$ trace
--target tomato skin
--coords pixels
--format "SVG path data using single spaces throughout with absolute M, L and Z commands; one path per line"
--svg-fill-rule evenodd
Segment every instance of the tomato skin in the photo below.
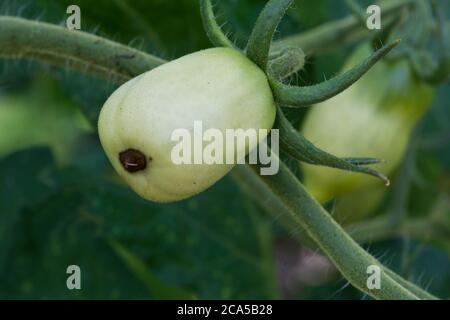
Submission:
M 302 133 L 319 147 L 339 156 L 346 157 L 371 157 L 385 159 L 385 163 L 373 166 L 390 177 L 399 164 L 406 150 L 411 132 L 430 105 L 434 94 L 433 89 L 416 78 L 408 62 L 404 60 L 385 60 L 379 62 L 360 80 L 344 92 L 331 99 L 312 107 L 307 116 L 302 128 Z M 365 175 L 310 165 L 303 165 L 305 185 L 319 201 L 326 201 L 336 197 L 356 195 L 360 193 L 370 194 L 367 190 L 371 188 L 380 188 L 380 181 Z M 370 52 L 369 45 L 363 45 L 354 52 L 345 67 L 346 70 Z M 362 209 L 363 203 L 359 209 L 357 205 L 355 210 Z
M 189 164 L 175 165 L 171 159 L 171 152 L 176 143 L 170 139 L 174 130 L 184 128 L 192 132 L 195 121 L 202 121 L 203 129 L 216 128 L 224 134 L 226 129 L 270 129 L 274 122 L 276 110 L 271 90 L 265 73 L 244 55 L 236 50 L 225 48 L 215 48 L 201 51 L 185 56 L 145 73 L 129 81 L 116 90 L 106 102 L 101 112 L 98 127 L 101 142 L 114 168 L 138 194 L 147 199 L 159 202 L 166 202 L 180 200 L 199 193 L 213 184 L 227 173 L 234 166 L 230 164 Z M 140 150 L 149 160 L 147 169 L 135 172 L 125 170 L 118 155 L 129 149 Z

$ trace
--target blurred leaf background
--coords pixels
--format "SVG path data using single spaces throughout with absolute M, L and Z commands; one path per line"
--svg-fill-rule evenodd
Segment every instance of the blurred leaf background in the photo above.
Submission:
M 240 190 L 238 184 L 228 176 L 203 194 L 175 204 L 161 205 L 142 200 L 118 180 L 103 153 L 95 131 L 96 118 L 103 103 L 116 86 L 112 83 L 52 67 L 26 61 L 0 60 L 0 299 L 81 299 L 148 299 L 171 298 L 246 299 L 252 298 L 359 299 L 366 298 L 346 283 L 320 254 L 301 246 L 292 235 L 279 227 L 277 220 L 267 215 Z M 67 5 L 76 4 L 81 8 L 83 29 L 170 59 L 211 46 L 202 29 L 197 0 L 33 0 L 4 0 L 0 6 L 0 13 L 61 24 L 65 22 Z M 450 92 L 448 85 L 441 87 L 430 111 L 422 122 L 409 192 L 408 209 L 412 215 L 428 215 L 439 197 L 450 194 L 450 150 L 449 146 Z M 406 277 L 426 287 L 441 297 L 450 297 L 450 246 L 448 237 L 425 243 L 403 237 L 370 244 L 368 250 Z M 293 34 L 348 14 L 343 2 L 328 0 L 299 0 L 280 26 L 277 37 Z M 215 6 L 220 20 L 237 44 L 243 45 L 265 0 L 223 0 Z M 326 55 L 311 58 L 297 80 L 303 83 L 317 81 L 338 71 L 351 47 L 343 47 Z M 66 268 L 72 264 L 80 265 L 82 273 L 82 290 L 68 290 Z M 302 120 L 303 112 L 289 114 L 298 122 Z

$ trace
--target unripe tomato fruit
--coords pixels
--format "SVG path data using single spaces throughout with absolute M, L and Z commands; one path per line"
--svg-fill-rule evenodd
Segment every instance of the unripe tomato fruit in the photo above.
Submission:
M 390 60 L 385 59 L 377 63 L 370 71 L 351 87 L 335 97 L 312 107 L 307 116 L 301 130 L 303 134 L 320 147 L 338 156 L 365 157 L 383 158 L 386 163 L 377 164 L 376 169 L 391 177 L 393 172 L 397 168 L 405 152 L 412 129 L 421 118 L 430 105 L 433 95 L 433 89 L 419 80 L 414 74 L 408 62 L 402 59 Z M 375 179 L 365 175 L 316 166 L 303 165 L 305 185 L 319 201 L 326 201 L 336 197 L 347 195 L 356 195 L 351 201 L 361 203 L 354 210 L 363 210 L 364 203 L 358 202 L 361 197 L 357 193 L 368 195 L 367 199 L 361 198 L 362 202 L 374 202 L 375 190 L 380 194 L 379 189 L 384 187 Z M 349 68 L 370 52 L 370 45 L 363 45 L 357 49 L 346 64 L 345 69 Z M 370 188 L 374 188 L 374 195 L 370 195 Z
M 174 130 L 183 128 L 189 130 L 193 136 L 194 121 L 202 121 L 203 131 L 212 128 L 220 130 L 225 138 L 225 129 L 270 129 L 274 122 L 276 111 L 274 99 L 265 73 L 239 51 L 227 48 L 213 48 L 187 55 L 140 75 L 124 84 L 113 93 L 104 105 L 101 111 L 98 126 L 101 143 L 114 168 L 139 195 L 152 201 L 165 202 L 180 200 L 196 194 L 206 189 L 226 174 L 234 166 L 230 164 L 187 164 L 175 165 L 171 158 L 172 149 L 177 143 L 170 140 Z M 244 147 L 246 152 L 256 146 L 250 144 Z M 259 136 L 259 142 L 265 137 Z

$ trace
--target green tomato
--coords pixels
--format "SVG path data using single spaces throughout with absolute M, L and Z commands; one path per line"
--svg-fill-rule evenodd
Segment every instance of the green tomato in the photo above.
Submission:
M 416 78 L 408 62 L 402 59 L 390 60 L 385 59 L 376 64 L 364 77 L 344 92 L 331 99 L 312 107 L 306 118 L 301 132 L 320 147 L 334 154 L 344 157 L 371 157 L 384 159 L 385 163 L 377 165 L 377 169 L 390 177 L 399 164 L 406 150 L 411 131 L 430 105 L 433 97 L 433 89 Z M 303 165 L 305 185 L 319 201 L 326 201 L 336 197 L 351 195 L 354 203 L 359 202 L 350 210 L 359 210 L 364 211 L 363 207 L 375 204 L 382 194 L 380 190 L 384 187 L 376 179 L 362 174 L 345 172 L 329 168 L 307 165 Z M 363 45 L 354 52 L 345 67 L 346 70 L 370 52 L 370 45 Z
M 124 178 L 134 191 L 146 199 L 159 202 L 166 202 L 184 199 L 203 191 L 224 176 L 234 166 L 230 164 L 175 164 L 170 155 L 176 143 L 170 137 L 176 129 L 188 129 L 194 137 L 194 121 L 201 121 L 205 131 L 211 128 L 217 129 L 225 136 L 225 129 L 270 129 L 275 121 L 276 109 L 272 93 L 265 73 L 239 51 L 227 48 L 213 48 L 187 55 L 143 74 L 129 81 L 116 90 L 106 102 L 101 111 L 98 125 L 101 142 L 111 163 L 119 175 Z M 244 154 L 256 146 L 250 143 L 245 146 Z M 260 136 L 258 142 L 265 137 Z M 233 150 L 238 153 L 243 150 Z

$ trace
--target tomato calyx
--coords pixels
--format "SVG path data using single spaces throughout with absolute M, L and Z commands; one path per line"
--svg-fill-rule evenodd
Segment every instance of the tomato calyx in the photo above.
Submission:
M 299 160 L 318 165 L 323 165 L 340 169 L 368 174 L 376 177 L 384 181 L 385 185 L 389 185 L 389 180 L 381 173 L 365 166 L 381 162 L 377 159 L 341 158 L 328 153 L 316 147 L 304 137 L 298 134 L 292 127 L 284 116 L 283 110 L 278 106 L 298 108 L 306 107 L 333 97 L 346 89 L 361 78 L 365 74 L 380 60 L 388 54 L 398 44 L 400 39 L 378 49 L 363 61 L 346 72 L 324 82 L 308 86 L 292 86 L 281 81 L 304 67 L 305 56 L 301 48 L 291 48 L 282 52 L 269 52 L 275 30 L 294 0 L 269 0 L 259 16 L 249 38 L 245 51 L 247 57 L 266 73 L 277 107 L 277 116 L 278 120 L 275 124 L 275 128 L 280 129 L 280 146 L 292 156 Z M 201 13 L 206 33 L 214 45 L 228 47 L 238 50 L 222 31 L 215 19 L 210 0 L 200 0 Z

